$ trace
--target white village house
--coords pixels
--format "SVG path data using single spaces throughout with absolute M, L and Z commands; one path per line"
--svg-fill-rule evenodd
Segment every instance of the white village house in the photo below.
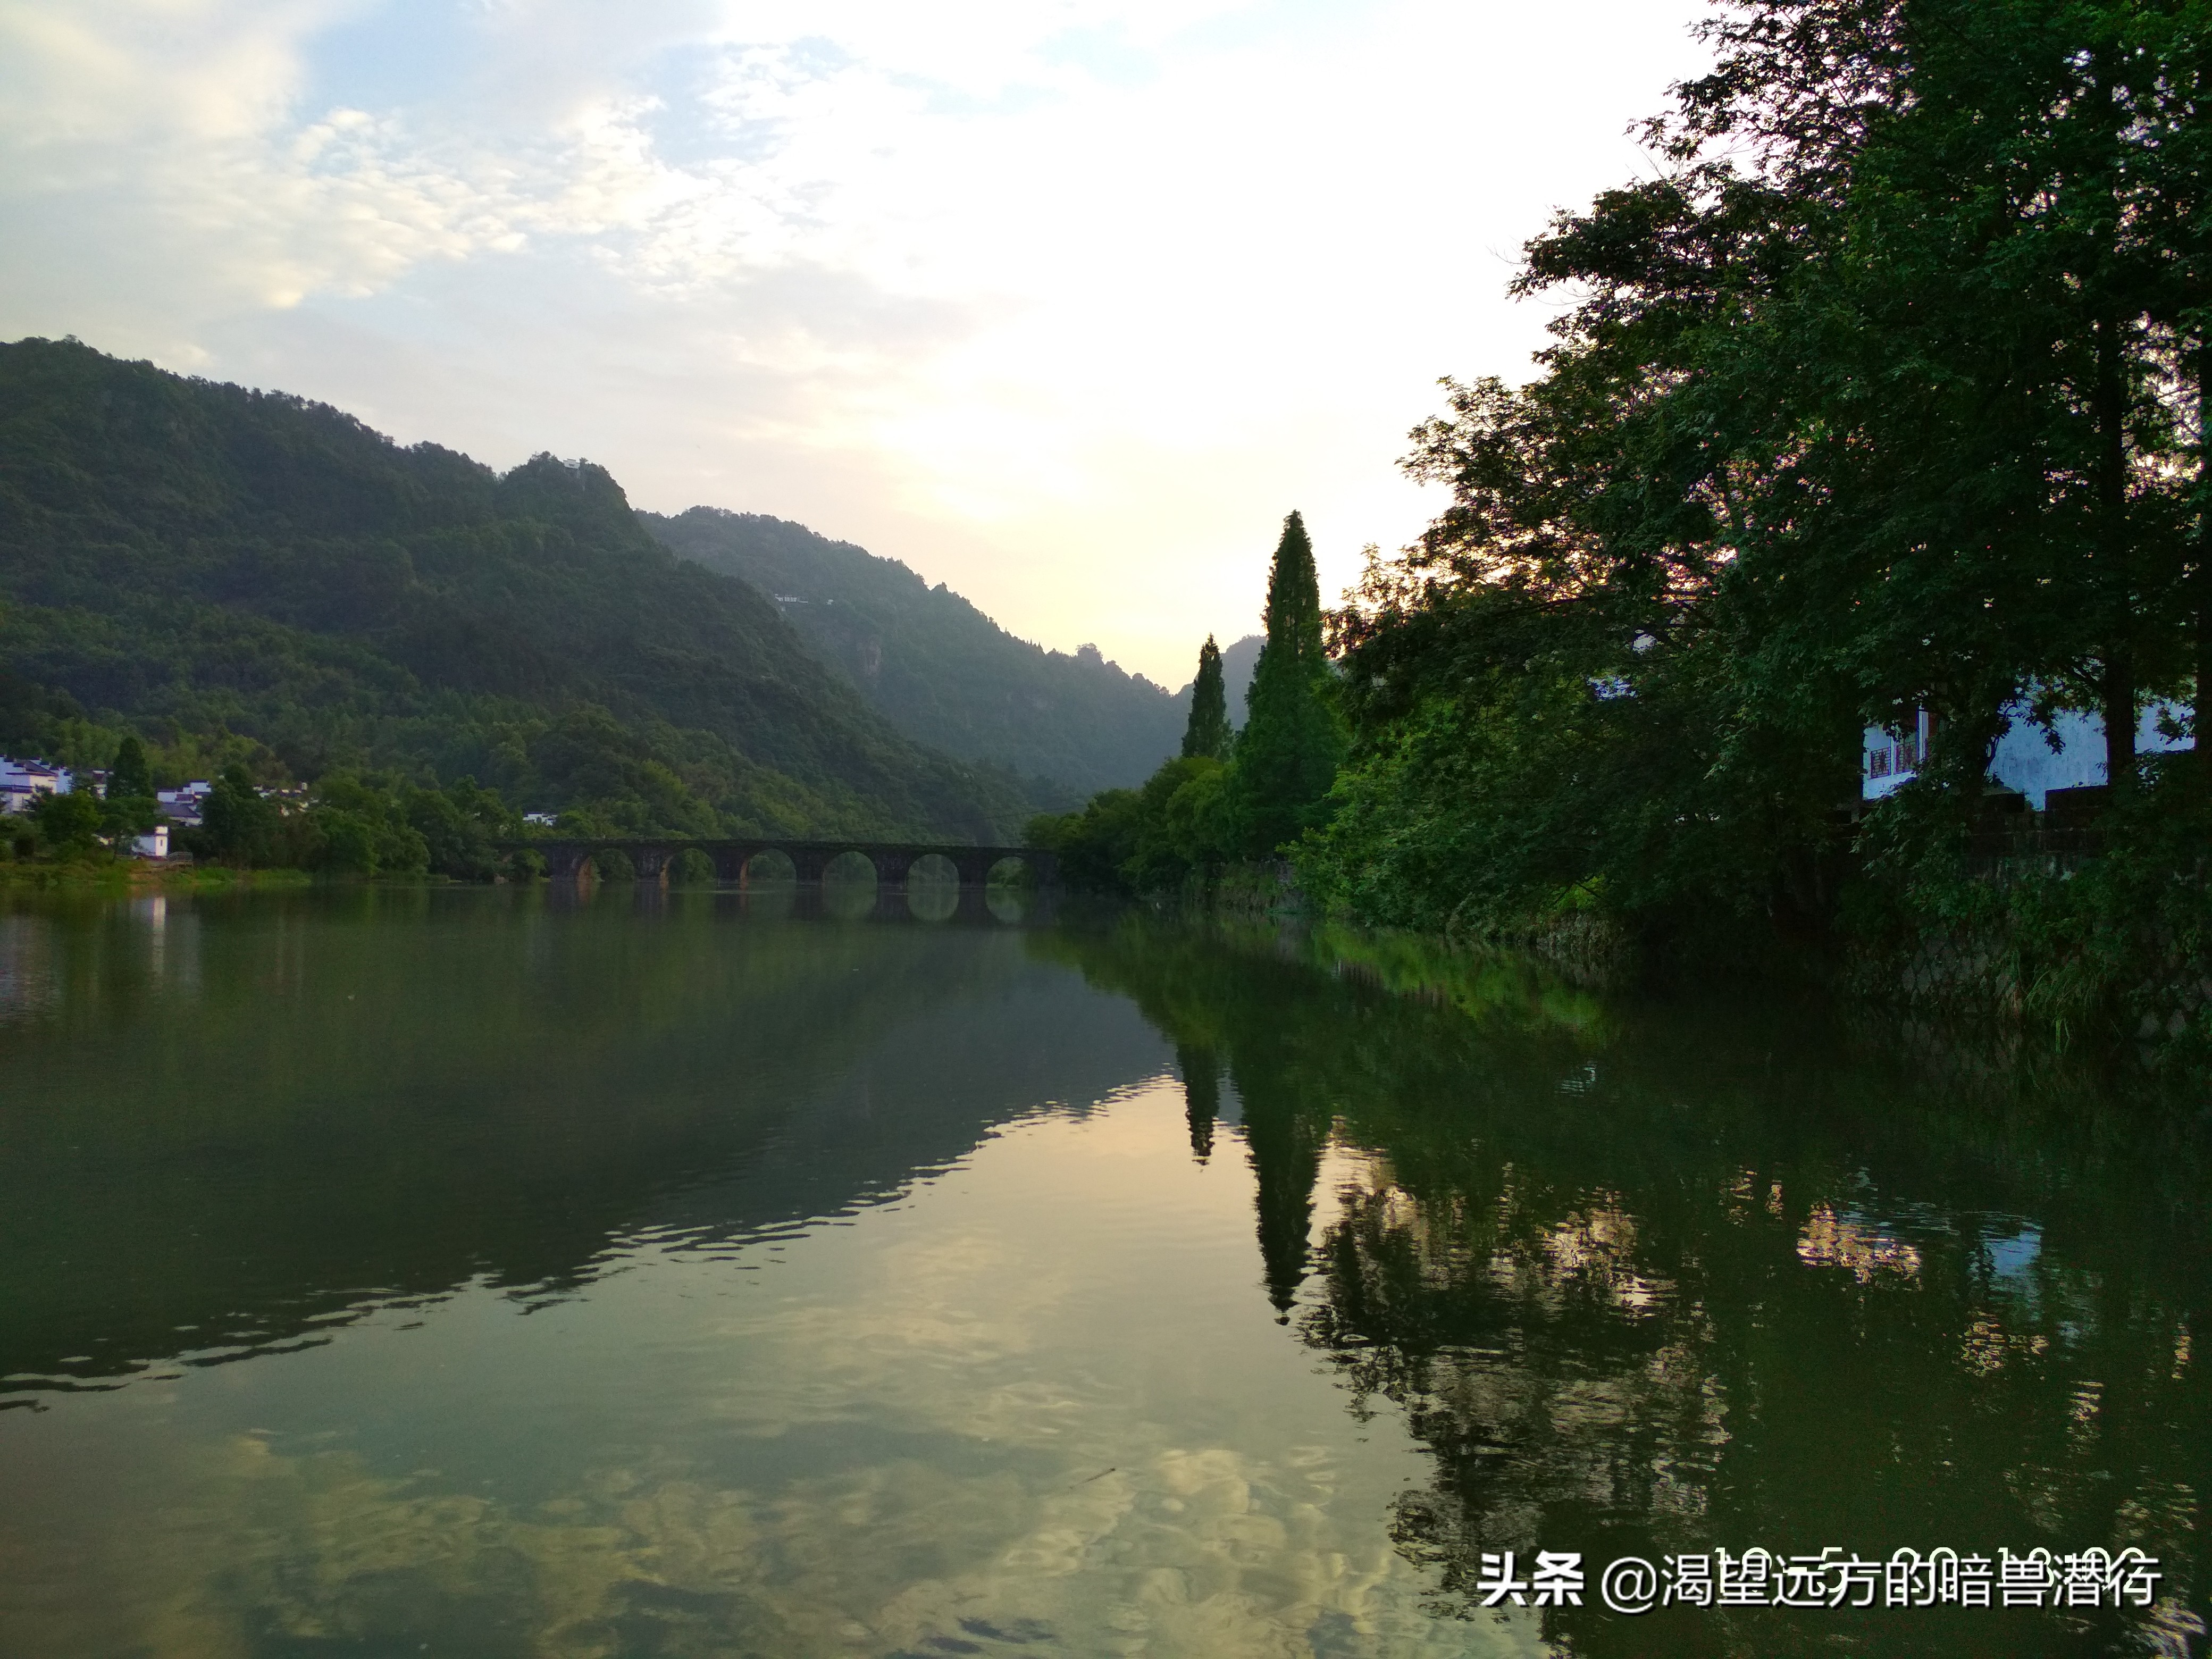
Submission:
M 207 781 L 193 781 L 178 789 L 156 791 L 156 800 L 162 814 L 173 826 L 180 828 L 197 828 L 202 823 L 202 808 L 205 799 L 211 792 L 211 786 Z
M 2019 700 L 2005 709 L 2009 724 L 1995 748 L 1989 775 L 1992 783 L 2025 796 L 2031 810 L 2043 811 L 2051 791 L 2101 786 L 2108 782 L 2103 720 L 2099 714 L 2067 710 L 2056 715 L 2048 733 L 2032 720 L 2027 702 Z M 1922 709 L 1913 730 L 1902 733 L 1876 726 L 1865 727 L 1863 744 L 1862 800 L 1874 801 L 1891 793 L 1915 776 L 1929 751 L 1931 718 Z M 2185 728 L 2191 721 L 2187 706 L 2160 701 L 2143 709 L 2136 734 L 2137 753 L 2148 754 L 2192 749 L 2191 736 L 2168 736 L 2166 727 Z
M 201 805 L 212 787 L 207 781 L 193 781 L 177 790 L 156 790 L 156 799 L 161 818 L 151 832 L 134 837 L 131 851 L 135 856 L 164 860 L 170 856 L 170 838 L 173 829 L 196 828 L 202 823 Z
M 37 761 L 21 761 L 0 757 L 0 812 L 15 815 L 27 812 L 40 794 L 66 794 L 73 792 L 75 780 L 69 769 L 52 767 Z

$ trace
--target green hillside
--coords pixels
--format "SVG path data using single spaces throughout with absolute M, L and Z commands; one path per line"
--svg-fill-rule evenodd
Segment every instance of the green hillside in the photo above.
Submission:
M 1007 836 L 1030 807 L 1013 781 L 917 746 L 811 655 L 768 600 L 739 581 L 672 556 L 643 530 L 617 483 L 599 467 L 541 456 L 505 476 L 430 444 L 404 449 L 340 411 L 294 398 L 183 379 L 68 341 L 0 344 L 0 662 L 10 674 L 0 702 L 32 722 L 76 704 L 112 731 L 129 726 L 176 750 L 246 738 L 264 771 L 310 779 L 338 766 L 377 766 L 445 779 L 470 774 L 527 808 L 582 808 L 608 827 L 714 831 L 759 827 L 837 835 L 915 833 L 975 840 Z
M 933 589 L 906 565 L 773 517 L 695 507 L 678 516 L 641 515 L 654 535 L 684 558 L 738 578 L 773 597 L 820 659 L 841 671 L 882 714 L 911 738 L 966 759 L 1002 766 L 1079 793 L 1139 782 L 1178 748 L 1188 699 L 1120 669 L 1088 647 L 1071 657 L 1018 639 L 942 584 Z

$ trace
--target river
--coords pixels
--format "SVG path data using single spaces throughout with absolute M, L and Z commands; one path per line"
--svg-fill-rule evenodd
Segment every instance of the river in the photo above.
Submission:
M 0 1656 L 63 1659 L 413 1656 L 2064 1655 L 2203 1653 L 2212 1391 L 2191 1342 L 2212 1303 L 2203 1086 L 2102 1058 L 1743 994 L 1609 999 L 1401 939 L 1032 913 L 1006 902 L 859 902 L 608 887 L 587 896 L 534 890 L 336 889 L 192 897 L 9 901 L 0 914 Z

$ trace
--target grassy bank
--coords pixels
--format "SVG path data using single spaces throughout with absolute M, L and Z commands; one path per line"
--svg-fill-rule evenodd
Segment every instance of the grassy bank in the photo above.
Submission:
M 106 859 L 61 861 L 31 860 L 0 862 L 0 891 L 57 890 L 126 893 L 140 891 L 204 891 L 307 886 L 313 879 L 306 872 L 287 869 L 252 871 L 185 862 L 158 863 L 143 860 Z

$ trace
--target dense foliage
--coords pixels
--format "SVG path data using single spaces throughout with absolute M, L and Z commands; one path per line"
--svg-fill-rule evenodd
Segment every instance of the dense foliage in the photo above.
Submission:
M 544 861 L 534 850 L 513 847 L 525 834 L 524 821 L 495 794 L 465 777 L 441 788 L 419 787 L 396 775 L 333 770 L 310 787 L 273 795 L 260 787 L 247 766 L 234 763 L 219 774 L 201 804 L 202 823 L 173 828 L 173 853 L 189 853 L 200 861 L 241 870 L 279 868 L 355 877 L 434 875 L 465 881 L 526 878 L 544 873 Z M 67 862 L 108 860 L 167 816 L 153 795 L 150 769 L 142 751 L 133 769 L 129 750 L 137 739 L 125 738 L 123 754 L 102 791 L 87 786 L 41 797 L 14 825 L 9 848 L 17 857 Z
M 234 765 L 216 780 L 204 807 L 204 825 L 183 834 L 185 842 L 201 858 L 245 867 L 286 866 L 352 876 L 435 874 L 477 882 L 543 871 L 532 853 L 501 853 L 495 844 L 521 835 L 521 819 L 494 793 L 464 778 L 441 790 L 411 787 L 404 779 L 343 771 L 325 775 L 301 802 L 282 801 L 261 794 L 245 768 Z
M 1170 775 L 1042 826 L 1080 878 L 1142 892 L 1290 848 L 1309 895 L 1366 921 L 1496 936 L 1628 937 L 1669 953 L 1758 963 L 1775 943 L 1850 940 L 1856 954 L 2068 1025 L 2091 1016 L 2212 1036 L 2212 754 L 2137 755 L 2137 719 L 2154 698 L 2188 706 L 2212 665 L 2212 529 L 2203 450 L 2212 313 L 2205 288 L 2212 8 L 2194 0 L 1727 0 L 1706 30 L 1717 61 L 1646 129 L 1658 171 L 1559 218 L 1531 246 L 1516 291 L 1565 302 L 1530 383 L 1447 383 L 1446 410 L 1416 430 L 1407 469 L 1452 499 L 1416 545 L 1370 565 L 1326 626 L 1336 672 L 1324 672 L 1297 560 L 1279 556 L 1250 717 L 1205 816 L 1170 809 L 1201 781 Z M 2115 734 L 2101 860 L 2084 872 L 2054 857 L 1992 867 L 1986 769 L 2008 721 L 2087 710 Z M 1863 727 L 1907 728 L 1932 715 L 1935 743 L 1911 783 L 1864 812 L 1858 779 Z M 1351 739 L 1324 800 L 1318 789 L 1334 715 Z
M 364 769 L 396 769 L 418 782 L 475 777 L 528 810 L 567 809 L 591 830 L 707 833 L 755 829 L 1001 840 L 1028 805 L 1014 782 L 917 747 L 808 653 L 769 600 L 740 582 L 678 559 L 642 529 L 614 480 L 596 466 L 542 456 L 504 476 L 429 444 L 404 449 L 326 406 L 173 376 L 70 343 L 27 340 L 0 347 L 0 737 L 76 765 L 107 765 L 126 732 L 145 738 L 165 783 L 242 763 L 265 782 Z
M 2212 581 L 2201 459 L 2206 374 L 2207 91 L 2212 11 L 2193 0 L 1733 0 L 1707 28 L 1718 63 L 1648 130 L 1663 170 L 1561 217 L 1532 246 L 1518 291 L 1570 301 L 1531 384 L 1450 386 L 1448 413 L 1417 431 L 1409 470 L 1452 489 L 1452 507 L 1401 556 L 1376 562 L 1331 628 L 1356 740 L 1327 826 L 1306 847 L 1308 881 L 1369 918 L 1434 926 L 1595 903 L 1661 930 L 1825 927 L 1836 917 L 1863 726 L 1935 716 L 1935 755 L 1860 841 L 1873 889 L 1898 890 L 1957 862 L 2008 703 L 2097 710 L 2116 734 L 2115 790 L 2165 794 L 2167 813 L 2192 811 L 2197 768 L 2137 766 L 2133 732 L 2148 698 L 2190 697 L 2212 646 Z
M 942 583 L 933 588 L 908 566 L 773 517 L 696 507 L 676 517 L 642 515 L 651 532 L 682 556 L 741 580 L 774 599 L 812 653 L 849 679 L 884 717 L 915 739 L 969 761 L 1005 767 L 1026 776 L 1039 805 L 1060 805 L 1068 796 L 1139 781 L 1172 751 L 1183 700 L 1140 676 L 1130 675 L 1086 645 L 1072 656 L 1016 638 Z

